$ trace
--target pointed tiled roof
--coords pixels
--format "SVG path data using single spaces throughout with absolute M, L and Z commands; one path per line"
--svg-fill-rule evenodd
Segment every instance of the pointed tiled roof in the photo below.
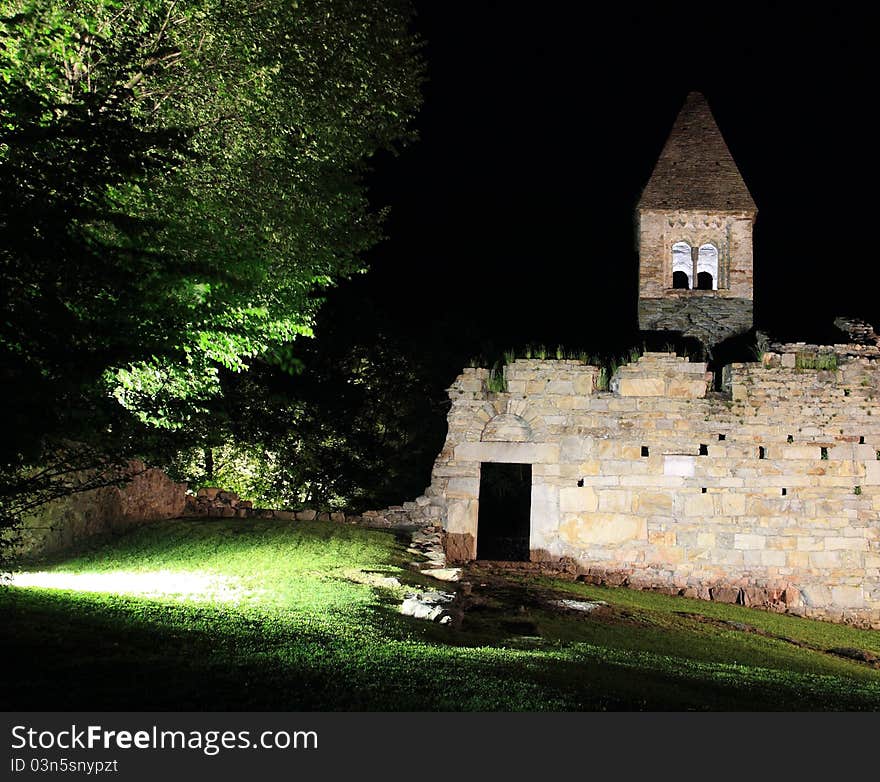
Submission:
M 756 206 L 725 142 L 703 95 L 698 92 L 690 92 L 677 118 L 638 205 L 639 209 L 688 209 L 757 212 Z

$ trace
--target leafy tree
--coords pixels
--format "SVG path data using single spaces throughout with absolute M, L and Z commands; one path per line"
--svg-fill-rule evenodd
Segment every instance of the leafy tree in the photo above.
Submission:
M 449 399 L 433 375 L 437 357 L 398 335 L 385 312 L 349 291 L 343 296 L 333 295 L 337 308 L 322 311 L 318 319 L 315 339 L 298 342 L 294 354 L 302 368 L 294 379 L 270 364 L 261 364 L 248 373 L 224 375 L 223 410 L 216 415 L 217 428 L 206 435 L 216 437 L 215 483 L 237 490 L 241 495 L 271 507 L 377 509 L 419 495 L 429 481 L 431 467 L 445 436 L 445 413 Z M 191 474 L 198 479 L 198 464 Z
M 423 68 L 405 0 L 366 2 L 362 0 L 207 0 L 198 3 L 167 0 L 21 1 L 0 3 L 0 283 L 4 316 L 0 325 L 0 358 L 13 422 L 0 451 L 1 495 L 7 517 L 20 510 L 23 485 L 32 497 L 40 493 L 32 480 L 61 451 L 68 476 L 78 467 L 75 442 L 104 453 L 125 454 L 145 449 L 147 429 L 184 434 L 215 404 L 221 371 L 240 372 L 259 356 L 285 367 L 292 338 L 308 334 L 319 301 L 315 291 L 362 269 L 361 253 L 380 239 L 380 215 L 369 210 L 363 178 L 371 155 L 414 138 L 408 125 L 417 107 Z M 52 470 L 54 492 L 70 486 Z

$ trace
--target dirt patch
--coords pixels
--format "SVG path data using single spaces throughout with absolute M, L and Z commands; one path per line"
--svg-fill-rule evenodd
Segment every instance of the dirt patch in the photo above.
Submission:
M 866 664 L 875 669 L 880 669 L 880 657 L 872 653 L 855 648 L 847 647 L 828 648 L 827 653 Z
M 825 649 L 819 646 L 802 642 L 792 638 L 765 631 L 745 623 L 721 619 L 693 613 L 680 611 L 675 613 L 680 616 L 721 629 L 727 629 L 754 634 L 814 651 L 839 657 L 864 664 L 872 668 L 880 669 L 880 657 L 870 652 L 852 647 L 840 647 Z
M 515 636 L 534 637 L 544 636 L 540 626 L 555 617 L 588 622 L 639 624 L 638 620 L 629 612 L 596 600 L 574 599 L 570 593 L 546 587 L 520 578 L 523 574 L 520 568 L 511 568 L 482 562 L 469 565 L 464 570 L 461 583 L 449 586 L 455 588 L 455 600 L 448 608 L 453 617 L 452 627 L 463 632 L 478 632 L 508 634 Z

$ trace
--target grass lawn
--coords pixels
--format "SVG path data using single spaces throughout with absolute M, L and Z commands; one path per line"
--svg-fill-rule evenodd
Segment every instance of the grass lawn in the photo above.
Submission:
M 10 587 L 0 590 L 5 710 L 542 710 L 629 709 L 880 710 L 880 671 L 871 656 L 880 657 L 880 633 L 730 606 L 544 578 L 527 580 L 474 568 L 469 577 L 474 589 L 458 598 L 459 620 L 449 627 L 401 616 L 398 609 L 406 584 L 428 583 L 406 568 L 405 544 L 389 533 L 327 523 L 187 520 L 155 524 L 30 569 L 32 582 L 65 588 Z M 559 598 L 605 602 L 590 615 L 553 606 Z M 851 659 L 831 649 L 859 650 L 868 662 Z

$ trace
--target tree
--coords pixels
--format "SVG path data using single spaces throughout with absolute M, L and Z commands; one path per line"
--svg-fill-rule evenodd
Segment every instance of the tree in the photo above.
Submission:
M 213 446 L 216 483 L 266 507 L 362 510 L 382 508 L 419 495 L 430 480 L 431 465 L 445 438 L 448 397 L 434 375 L 443 358 L 396 332 L 386 310 L 370 302 L 356 284 L 347 283 L 331 293 L 332 308 L 323 308 L 317 319 L 315 338 L 296 342 L 294 355 L 301 367 L 295 378 L 266 362 L 257 362 L 249 373 L 223 373 L 224 394 L 212 416 L 213 426 L 203 432 L 204 444 Z M 199 453 L 190 452 L 180 474 L 197 483 L 208 478 Z
M 310 334 L 320 288 L 362 269 L 361 253 L 380 239 L 380 215 L 369 210 L 363 180 L 371 155 L 413 139 L 409 124 L 417 108 L 423 69 L 406 1 L 305 0 L 301 2 L 233 0 L 96 0 L 92 2 L 24 0 L 0 3 L 0 283 L 4 315 L 0 330 L 2 370 L 14 419 L 0 452 L 6 516 L 17 515 L 24 485 L 59 452 L 72 467 L 71 442 L 122 455 L 144 449 L 149 430 L 186 433 L 220 391 L 219 372 L 244 370 L 257 355 L 284 366 L 292 338 Z

